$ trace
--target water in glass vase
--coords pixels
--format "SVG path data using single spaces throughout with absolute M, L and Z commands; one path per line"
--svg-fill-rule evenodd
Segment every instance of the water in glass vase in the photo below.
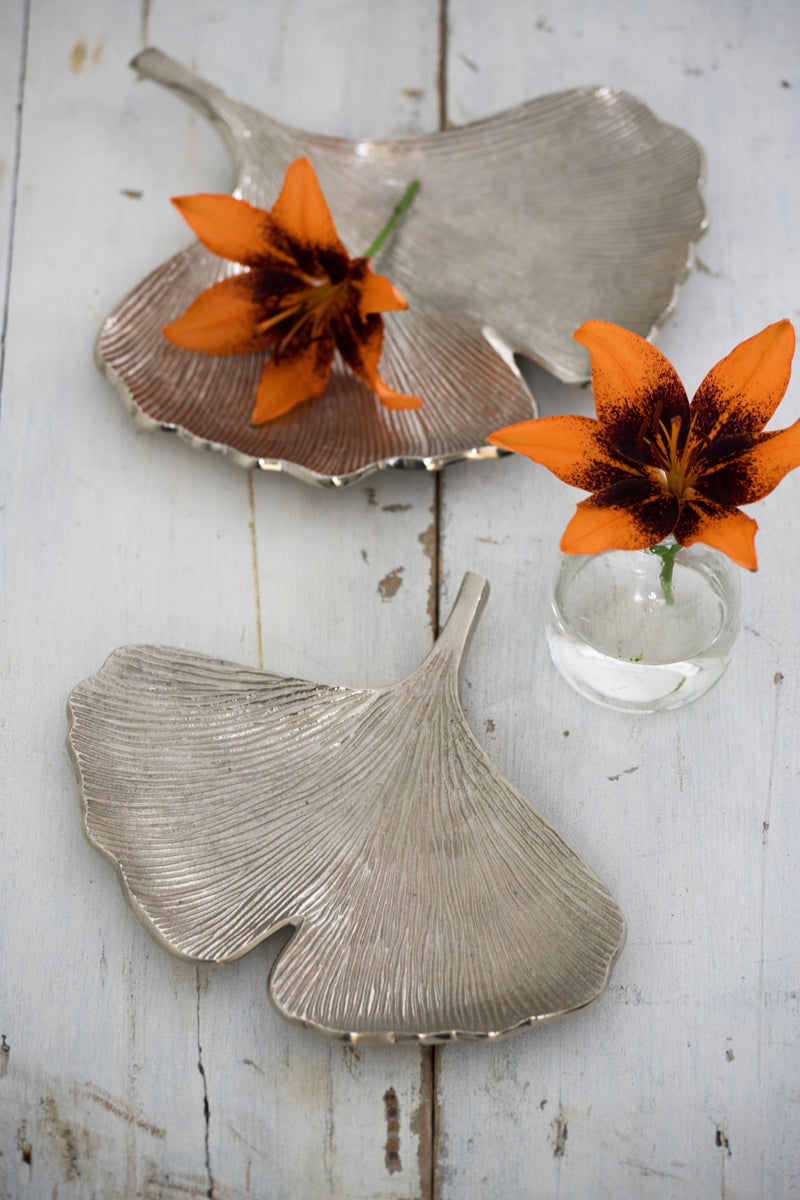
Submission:
M 564 556 L 555 581 L 547 632 L 551 656 L 560 673 L 578 692 L 594 701 L 621 710 L 652 712 L 677 708 L 700 697 L 722 676 L 730 660 L 739 625 L 739 582 L 735 567 L 722 555 L 708 547 L 699 544 L 679 550 L 674 559 L 671 579 L 663 577 L 664 559 L 652 551 L 612 551 L 590 556 Z

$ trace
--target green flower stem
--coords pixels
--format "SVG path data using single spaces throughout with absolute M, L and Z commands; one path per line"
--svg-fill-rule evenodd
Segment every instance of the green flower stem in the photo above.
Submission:
M 395 207 L 387 223 L 366 251 L 364 257 L 369 258 L 373 257 L 382 246 L 394 228 L 401 215 L 409 206 L 420 187 L 420 181 L 416 178 L 407 187 L 401 199 Z
M 674 606 L 674 595 L 672 587 L 673 574 L 675 559 L 682 547 L 679 543 L 673 542 L 666 545 L 659 545 L 649 548 L 650 552 L 660 557 L 662 561 L 660 573 L 660 581 L 665 601 L 668 606 Z

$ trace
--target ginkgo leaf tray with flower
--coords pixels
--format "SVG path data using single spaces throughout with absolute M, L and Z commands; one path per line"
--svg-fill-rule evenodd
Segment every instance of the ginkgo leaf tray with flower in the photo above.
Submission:
M 320 685 L 231 664 L 194 653 L 149 646 L 125 646 L 72 692 L 69 747 L 78 773 L 87 837 L 115 865 L 132 909 L 165 948 L 188 960 L 234 961 L 283 926 L 295 930 L 270 971 L 269 996 L 284 1018 L 332 1038 L 370 1042 L 433 1041 L 495 1037 L 577 1012 L 601 997 L 625 936 L 623 916 L 608 890 L 546 820 L 499 773 L 471 734 L 459 701 L 462 660 L 488 590 L 481 577 L 467 574 L 446 627 L 422 665 L 399 684 L 371 691 Z
M 658 120 L 646 106 L 627 93 L 605 87 L 574 89 L 539 99 L 464 127 L 401 139 L 354 141 L 296 131 L 238 102 L 153 48 L 134 58 L 133 67 L 197 107 L 218 128 L 233 158 L 235 196 L 269 210 L 289 164 L 302 155 L 312 161 L 343 242 L 350 254 L 363 253 L 412 179 L 420 179 L 420 191 L 374 262 L 408 300 L 408 311 L 386 313 L 381 373 L 392 387 L 422 398 L 422 407 L 409 412 L 387 409 L 337 358 L 325 394 L 262 425 L 251 424 L 253 402 L 267 352 L 215 355 L 173 346 L 161 333 L 206 289 L 242 269 L 195 243 L 152 272 L 106 319 L 95 347 L 99 366 L 144 424 L 177 432 L 195 446 L 224 450 L 243 465 L 286 471 L 311 483 L 341 486 L 387 466 L 436 468 L 461 459 L 492 457 L 503 452 L 485 442 L 492 430 L 535 415 L 535 403 L 515 364 L 514 353 L 526 355 L 568 383 L 588 380 L 588 359 L 571 334 L 587 318 L 611 321 L 650 337 L 671 311 L 706 221 L 701 193 L 702 153 L 689 134 Z

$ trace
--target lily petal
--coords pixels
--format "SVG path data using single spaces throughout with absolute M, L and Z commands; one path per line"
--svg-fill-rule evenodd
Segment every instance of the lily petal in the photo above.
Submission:
M 172 344 L 186 349 L 221 355 L 256 351 L 271 345 L 272 337 L 258 331 L 258 323 L 263 314 L 262 307 L 255 299 L 252 277 L 248 274 L 242 274 L 224 280 L 212 286 L 200 294 L 181 317 L 162 328 L 162 333 Z
M 778 485 L 788 472 L 800 465 L 800 421 L 785 429 L 757 435 L 752 444 L 715 469 L 705 471 L 698 486 L 704 497 L 722 505 L 735 506 L 755 502 L 765 497 Z
M 394 410 L 415 409 L 423 404 L 419 397 L 394 391 L 379 375 L 377 368 L 382 352 L 384 332 L 382 319 L 377 315 L 370 315 L 363 322 L 359 322 L 357 333 L 349 321 L 342 321 L 336 327 L 336 343 L 344 360 L 350 368 L 377 396 L 383 406 Z
M 218 256 L 250 266 L 268 262 L 276 265 L 295 262 L 290 254 L 283 255 L 278 248 L 283 239 L 270 214 L 230 195 L 198 194 L 173 198 L 172 202 L 204 245 Z
M 387 277 L 375 274 L 368 265 L 360 291 L 359 314 L 363 319 L 371 314 L 376 314 L 389 311 L 401 311 L 408 308 L 408 303 Z
M 401 393 L 391 388 L 376 371 L 373 376 L 373 382 L 369 385 L 377 396 L 381 404 L 386 408 L 392 410 L 403 410 L 416 409 L 422 406 L 422 399 L 414 395 Z
M 678 500 L 656 485 L 642 478 L 617 484 L 581 502 L 563 534 L 560 547 L 566 554 L 592 554 L 611 549 L 633 550 L 647 548 L 660 542 L 673 528 L 679 512 Z
M 287 170 L 283 185 L 277 200 L 271 211 L 272 218 L 296 246 L 312 253 L 315 259 L 322 253 L 332 253 L 349 261 L 346 250 L 339 238 L 329 209 L 311 162 L 306 156 L 293 161 Z
M 255 405 L 251 420 L 252 425 L 260 425 L 284 414 L 305 401 L 318 398 L 325 391 L 331 372 L 334 353 L 334 342 L 332 336 L 327 335 L 307 345 L 302 353 L 294 355 L 284 354 L 278 360 L 274 357 L 266 363 L 258 387 Z
M 738 346 L 711 370 L 701 384 L 691 405 L 695 429 L 709 438 L 760 432 L 773 414 L 784 395 L 789 381 L 795 344 L 794 330 L 787 319 L 770 326 Z
M 489 443 L 517 452 L 546 467 L 562 481 L 588 491 L 598 491 L 616 482 L 642 473 L 618 458 L 608 446 L 598 420 L 578 415 L 567 415 L 528 420 L 497 430 L 486 439 Z
M 740 566 L 752 571 L 757 570 L 757 562 L 754 539 L 758 527 L 757 522 L 737 509 L 732 509 L 697 497 L 683 503 L 680 518 L 674 530 L 675 539 L 686 547 L 699 541 L 724 553 Z
M 587 321 L 574 333 L 574 339 L 590 351 L 594 399 L 597 415 L 609 443 L 635 462 L 649 463 L 653 460 L 641 438 L 643 424 L 651 425 L 658 418 L 668 429 L 673 418 L 680 417 L 683 430 L 689 431 L 689 405 L 685 390 L 676 372 L 664 355 L 643 338 L 623 328 L 607 322 Z

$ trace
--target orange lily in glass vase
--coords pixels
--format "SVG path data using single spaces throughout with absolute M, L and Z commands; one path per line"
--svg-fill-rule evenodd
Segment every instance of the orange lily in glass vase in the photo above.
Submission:
M 730 660 L 739 627 L 739 585 L 733 563 L 754 571 L 756 522 L 737 507 L 764 498 L 800 460 L 800 421 L 781 431 L 764 431 L 788 386 L 795 340 L 791 323 L 782 320 L 741 344 L 706 375 L 691 403 L 671 363 L 647 341 L 616 325 L 591 320 L 578 329 L 574 338 L 590 350 L 596 419 L 577 415 L 539 418 L 499 429 L 488 440 L 495 445 L 524 454 L 568 483 L 593 493 L 579 504 L 561 539 L 562 558 L 553 589 L 547 627 L 548 644 L 555 666 L 574 689 L 596 702 L 627 711 L 650 712 L 671 710 L 702 696 L 722 676 Z
M 408 303 L 386 277 L 374 273 L 369 262 L 420 185 L 411 183 L 388 223 L 363 256 L 351 259 L 341 241 L 310 160 L 300 157 L 290 165 L 276 203 L 269 212 L 229 195 L 197 195 L 175 198 L 173 202 L 203 244 L 214 253 L 246 268 L 203 291 L 181 317 L 162 328 L 164 336 L 178 347 L 218 355 L 271 350 L 258 386 L 251 423 L 260 425 L 287 412 L 300 403 L 322 396 L 330 377 L 336 349 L 353 372 L 390 409 L 418 408 L 422 400 L 393 390 L 377 373 L 383 346 L 383 312 L 404 310 Z
M 539 418 L 498 429 L 487 440 L 495 445 L 518 452 L 543 465 L 565 482 L 594 493 L 580 503 L 562 538 L 561 549 L 568 554 L 591 554 L 610 549 L 651 549 L 670 535 L 680 547 L 702 542 L 725 553 L 742 568 L 757 569 L 754 539 L 758 524 L 737 507 L 763 499 L 800 460 L 800 421 L 781 431 L 763 431 L 787 390 L 796 336 L 788 320 L 782 320 L 739 345 L 706 375 L 691 403 L 673 366 L 652 344 L 626 329 L 600 321 L 585 322 L 573 336 L 590 351 L 596 419 L 576 415 Z

